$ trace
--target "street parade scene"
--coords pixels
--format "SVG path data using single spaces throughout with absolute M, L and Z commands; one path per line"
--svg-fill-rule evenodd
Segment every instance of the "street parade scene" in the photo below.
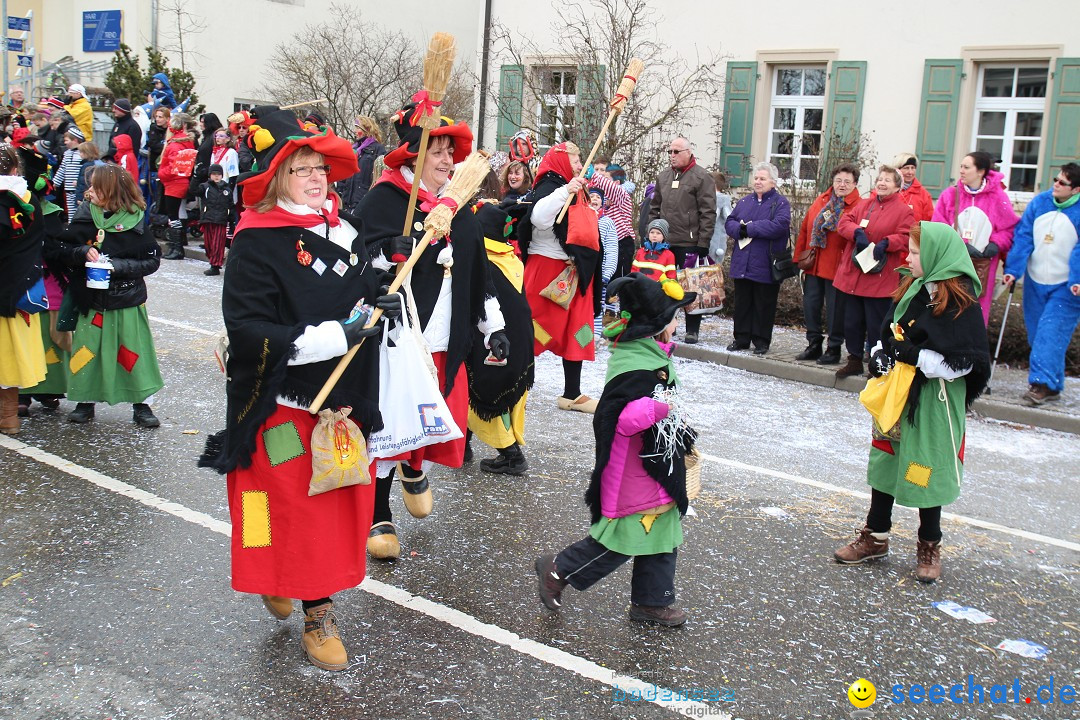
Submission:
M 115 49 L 102 82 L 74 75 L 7 74 L 0 112 L 0 639 L 0 717 L 16 719 L 297 718 L 1080 718 L 1080 121 L 1065 113 L 1052 133 L 1015 128 L 1026 112 L 977 98 L 971 142 L 939 160 L 925 139 L 868 154 L 831 114 L 801 100 L 765 119 L 768 136 L 730 162 L 744 61 L 727 62 L 717 146 L 694 126 L 654 125 L 646 152 L 627 144 L 657 86 L 644 45 L 611 66 L 589 105 L 578 78 L 546 72 L 534 114 L 523 64 L 493 70 L 494 96 L 460 103 L 460 38 L 426 30 L 412 83 L 364 113 L 312 88 L 218 108 L 199 100 L 199 75 Z M 1080 62 L 1059 57 L 1060 74 L 1019 70 L 978 69 L 985 94 L 1050 103 L 1080 86 Z M 758 99 L 829 97 L 850 62 L 750 71 L 748 82 L 781 83 Z M 1027 175 L 1017 147 L 1029 141 L 1046 145 Z M 1009 153 L 985 140 L 997 112 Z M 32 11 L 7 27 L 35 33 Z M 560 104 L 576 82 L 573 117 Z M 110 20 L 83 11 L 83 26 Z

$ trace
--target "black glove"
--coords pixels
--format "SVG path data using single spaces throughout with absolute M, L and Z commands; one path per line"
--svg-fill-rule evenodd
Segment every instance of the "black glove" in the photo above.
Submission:
M 397 318 L 402 312 L 404 305 L 402 298 L 403 296 L 399 294 L 388 294 L 389 286 L 384 286 L 380 288 L 380 294 L 376 299 L 375 306 L 382 310 L 384 317 L 391 319 Z
M 510 350 L 510 343 L 504 331 L 499 330 L 492 333 L 489 339 L 489 348 L 492 355 L 495 359 L 500 361 L 504 360 L 508 357 Z
M 347 343 L 350 348 L 360 343 L 362 339 L 378 335 L 382 332 L 382 321 L 376 322 L 376 324 L 370 328 L 363 328 L 367 321 L 363 318 L 358 318 L 350 323 L 348 319 L 338 320 L 344 331 Z
M 906 338 L 902 340 L 893 340 L 891 344 L 892 348 L 892 355 L 895 361 L 902 362 L 915 366 L 918 362 L 920 349 L 911 341 Z
M 412 253 L 414 240 L 410 237 L 406 236 L 398 236 L 390 239 L 389 244 L 390 261 L 396 263 L 405 262 Z
M 873 253 L 875 260 L 879 261 L 879 262 L 885 258 L 888 246 L 888 239 L 883 239 L 876 244 Z
M 748 237 L 748 228 L 746 222 L 741 222 L 739 232 L 739 239 L 744 239 Z
M 982 253 L 969 243 L 965 243 L 966 248 L 968 253 L 971 258 L 980 258 Z
M 888 373 L 894 365 L 894 361 L 888 350 L 882 348 L 874 352 L 869 363 L 869 372 L 875 377 L 880 377 Z
M 856 252 L 861 252 L 871 243 L 864 229 L 860 227 L 855 229 L 854 234 L 854 239 L 856 246 Z
M 987 243 L 985 249 L 980 253 L 979 257 L 986 259 L 992 258 L 1000 252 L 999 246 L 992 241 Z

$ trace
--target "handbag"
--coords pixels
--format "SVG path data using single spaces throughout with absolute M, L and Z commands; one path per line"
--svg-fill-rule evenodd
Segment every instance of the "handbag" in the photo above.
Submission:
M 779 283 L 798 274 L 798 268 L 793 261 L 791 247 L 789 243 L 784 249 L 776 253 L 770 252 L 770 264 L 771 274 L 774 282 Z
M 417 327 L 409 321 L 409 313 L 401 313 L 393 334 L 384 326 L 380 355 L 379 402 L 384 428 L 368 437 L 368 453 L 372 459 L 388 459 L 430 445 L 463 438 L 463 433 L 455 422 L 441 393 L 438 383 L 426 365 Z
M 540 296 L 549 299 L 567 311 L 578 289 L 579 283 L 576 267 L 572 263 L 568 262 L 565 268 L 544 288 L 539 292 Z
M 980 258 L 970 257 L 975 271 L 981 283 L 981 287 L 985 289 L 989 287 L 989 272 L 992 258 Z
M 714 314 L 719 312 L 723 307 L 726 296 L 722 266 L 718 264 L 710 265 L 699 265 L 681 270 L 677 273 L 677 279 L 684 292 L 693 292 L 698 294 L 694 302 L 686 306 L 686 313 L 691 314 Z
M 894 428 L 901 416 L 906 405 L 911 385 L 915 376 L 915 367 L 907 363 L 897 362 L 887 374 L 879 378 L 872 378 L 868 380 L 865 387 L 859 396 L 860 402 L 864 405 L 874 418 L 875 429 L 883 435 L 888 435 Z
M 312 472 L 308 492 L 310 496 L 353 485 L 366 485 L 371 483 L 370 462 L 361 429 L 348 416 L 351 412 L 351 407 L 344 407 L 339 410 L 324 409 L 319 412 L 319 420 L 313 431 L 310 445 L 312 457 Z
M 795 261 L 799 270 L 806 272 L 812 270 L 816 262 L 816 253 L 817 247 L 809 247 L 798 256 Z
M 28 314 L 36 314 L 49 309 L 49 305 L 43 277 L 39 277 L 35 284 L 21 295 L 19 299 L 16 303 L 16 309 L 20 310 Z
M 582 190 L 577 195 L 577 201 L 570 206 L 567 213 L 567 233 L 566 244 L 585 247 L 594 251 L 599 251 L 599 217 L 596 211 L 589 205 L 587 197 Z

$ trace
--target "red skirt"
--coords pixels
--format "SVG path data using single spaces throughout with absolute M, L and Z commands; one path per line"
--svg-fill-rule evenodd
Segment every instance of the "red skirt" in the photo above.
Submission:
M 452 468 L 462 468 L 466 441 L 464 437 L 468 422 L 468 377 L 463 363 L 457 371 L 454 384 L 449 395 L 444 398 L 455 422 L 463 434 L 462 438 L 426 446 L 392 458 L 387 458 L 386 461 L 400 461 L 406 463 L 415 470 L 420 470 L 425 460 Z M 438 380 L 440 388 L 445 384 L 446 352 L 436 352 L 431 355 L 438 374 Z
M 238 468 L 226 476 L 232 528 L 232 586 L 236 591 L 314 601 L 360 584 L 365 575 L 366 543 L 372 520 L 375 484 L 349 486 L 313 496 L 307 494 L 312 471 L 310 441 L 318 418 L 304 410 L 280 406 L 259 430 L 250 467 Z M 374 479 L 374 463 L 368 473 Z
M 592 361 L 595 357 L 593 314 L 593 292 L 591 283 L 583 296 L 576 292 L 568 309 L 564 309 L 553 301 L 540 295 L 541 291 L 567 267 L 565 261 L 538 255 L 530 255 L 525 266 L 524 279 L 524 292 L 531 309 L 534 331 L 534 355 L 538 356 L 548 350 L 566 360 L 575 361 Z

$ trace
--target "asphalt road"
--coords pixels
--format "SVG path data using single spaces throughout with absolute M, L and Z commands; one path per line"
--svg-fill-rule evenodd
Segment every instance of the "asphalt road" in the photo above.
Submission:
M 194 464 L 207 434 L 223 426 L 223 380 L 211 355 L 222 277 L 203 278 L 201 262 L 168 262 L 150 281 L 149 309 L 166 384 L 153 405 L 163 424 L 156 432 L 134 428 L 129 407 L 101 408 L 92 424 L 79 427 L 36 410 L 15 440 L 0 437 L 0 719 L 491 718 L 836 718 L 852 716 L 846 688 L 862 676 L 878 687 L 873 718 L 1080 718 L 1062 686 L 1080 687 L 1080 523 L 1077 519 L 1080 437 L 983 420 L 969 422 L 965 487 L 945 522 L 944 578 L 930 587 L 914 581 L 916 513 L 897 508 L 891 557 L 870 566 L 838 567 L 831 552 L 851 538 L 866 516 L 868 417 L 852 395 L 698 362 L 680 362 L 679 372 L 707 453 L 703 493 L 685 523 L 675 589 L 691 620 L 676 630 L 640 626 L 628 620 L 629 568 L 623 568 L 584 594 L 568 589 L 558 616 L 539 605 L 531 560 L 582 537 L 589 520 L 581 499 L 592 460 L 591 417 L 554 409 L 562 378 L 556 358 L 541 357 L 527 421 L 529 474 L 521 479 L 487 476 L 476 467 L 434 473 L 435 513 L 423 522 L 407 516 L 396 490 L 393 499 L 404 551 L 394 564 L 371 563 L 365 586 L 336 596 L 342 633 L 353 663 L 344 673 L 325 673 L 307 663 L 300 647 L 301 619 L 272 620 L 257 598 L 230 590 L 225 481 Z M 997 620 L 983 625 L 953 618 L 930 605 L 937 600 L 977 608 Z M 1002 641 L 1024 639 L 1050 649 L 1042 660 L 995 649 Z M 585 371 L 585 391 L 600 394 L 604 354 Z M 942 684 L 945 702 L 914 703 L 918 690 Z M 1008 704 L 993 704 L 994 685 L 1006 686 Z M 494 454 L 478 444 L 477 458 Z

